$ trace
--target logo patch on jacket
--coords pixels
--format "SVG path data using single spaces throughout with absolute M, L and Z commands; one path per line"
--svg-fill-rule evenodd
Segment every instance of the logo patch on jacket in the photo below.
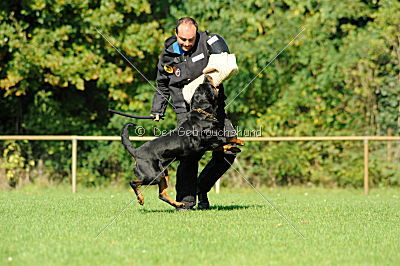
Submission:
M 168 65 L 164 65 L 164 69 L 167 73 L 172 74 L 173 72 L 173 68 L 172 67 Z
M 173 69 L 173 71 L 176 77 L 180 77 L 181 73 L 181 71 L 178 67 L 174 66 Z

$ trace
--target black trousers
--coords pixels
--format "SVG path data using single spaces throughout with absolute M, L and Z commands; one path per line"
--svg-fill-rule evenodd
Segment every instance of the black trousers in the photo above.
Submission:
M 209 192 L 218 179 L 229 169 L 236 156 L 231 154 L 226 154 L 222 151 L 214 151 L 212 154 L 212 158 L 205 167 L 197 179 L 199 161 L 205 153 L 201 152 L 187 157 L 181 158 L 177 171 L 176 188 L 177 193 L 176 198 L 177 201 L 186 203 L 191 207 L 196 205 L 196 195 L 199 193 L 205 193 Z M 187 119 L 187 112 L 182 114 L 177 114 L 178 126 Z

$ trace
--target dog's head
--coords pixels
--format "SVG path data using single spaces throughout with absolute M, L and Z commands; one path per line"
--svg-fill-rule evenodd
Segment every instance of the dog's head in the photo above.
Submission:
M 216 97 L 217 99 L 219 91 L 218 87 L 215 86 L 213 80 L 211 76 L 207 75 L 205 75 L 204 82 L 208 82 L 212 87 L 212 91 L 215 99 Z
M 198 86 L 192 98 L 191 103 L 192 108 L 199 108 L 204 110 L 208 109 L 208 112 L 212 113 L 216 110 L 217 104 L 218 92 L 218 88 L 215 88 L 212 84 L 212 79 L 209 75 L 205 75 L 204 82 Z

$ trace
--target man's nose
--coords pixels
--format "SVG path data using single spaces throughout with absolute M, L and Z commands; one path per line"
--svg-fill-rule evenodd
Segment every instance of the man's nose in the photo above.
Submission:
M 190 42 L 189 41 L 185 41 L 184 44 L 184 46 L 189 46 Z

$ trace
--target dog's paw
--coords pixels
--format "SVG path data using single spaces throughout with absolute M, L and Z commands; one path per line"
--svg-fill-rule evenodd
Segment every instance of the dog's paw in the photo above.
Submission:
M 186 206 L 186 204 L 182 202 L 175 202 L 176 207 L 175 205 L 175 207 L 180 208 L 182 208 Z
M 229 140 L 230 143 L 235 144 L 240 146 L 244 146 L 244 144 L 245 144 L 243 140 L 237 138 L 233 138 Z
M 144 204 L 144 198 L 143 197 L 139 197 L 138 195 L 137 199 L 139 204 L 142 205 Z
M 216 149 L 215 150 L 225 151 L 223 152 L 226 154 L 236 154 L 242 151 L 241 150 L 241 149 L 235 146 L 228 144 L 223 146 Z
M 236 154 L 242 151 L 241 150 L 241 149 L 237 147 L 232 147 L 224 151 L 226 155 L 227 154 Z

